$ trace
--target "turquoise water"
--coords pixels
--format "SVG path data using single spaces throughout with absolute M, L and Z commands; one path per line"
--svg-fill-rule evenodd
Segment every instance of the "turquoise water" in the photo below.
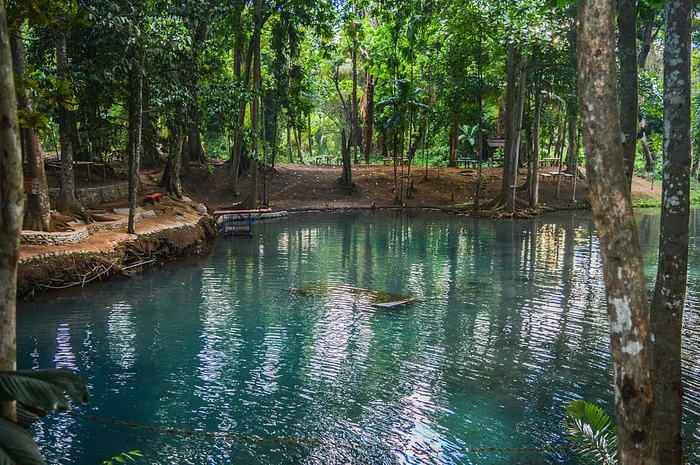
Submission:
M 381 212 L 302 215 L 255 224 L 255 237 L 220 240 L 206 257 L 75 291 L 51 295 L 19 304 L 18 361 L 20 368 L 65 367 L 76 370 L 89 382 L 92 398 L 78 413 L 153 427 L 149 430 L 54 413 L 32 430 L 50 464 L 97 464 L 121 452 L 139 448 L 145 457 L 139 463 L 159 464 L 398 463 L 578 463 L 567 450 L 561 421 L 567 402 L 583 397 L 612 412 L 612 394 L 600 260 L 592 222 L 587 213 L 546 215 L 534 220 L 493 222 L 437 213 Z M 693 238 L 685 350 L 687 438 L 693 444 L 700 435 L 700 380 L 698 335 L 699 239 Z M 659 217 L 649 214 L 639 218 L 652 277 Z M 395 293 L 418 299 L 398 309 L 373 307 L 372 294 L 358 289 Z M 166 429 L 187 430 L 192 434 L 176 434 Z M 307 286 L 315 292 L 293 292 Z

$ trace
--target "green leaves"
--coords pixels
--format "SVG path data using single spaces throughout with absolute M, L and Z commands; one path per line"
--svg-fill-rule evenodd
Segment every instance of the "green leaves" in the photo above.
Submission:
M 580 445 L 581 456 L 592 463 L 597 463 L 607 465 L 617 465 L 616 450 L 617 442 L 615 425 L 609 416 L 599 407 L 584 400 L 577 400 L 572 402 L 567 406 L 564 424 L 570 439 Z
M 478 125 L 469 126 L 469 124 L 465 124 L 459 127 L 461 132 L 458 138 L 461 141 L 465 141 L 468 146 L 467 148 L 470 153 L 476 144 L 476 136 L 478 128 Z
M 123 452 L 115 456 L 108 460 L 102 462 L 103 465 L 114 465 L 120 463 L 135 462 L 137 457 L 143 457 L 139 450 L 134 450 L 127 452 Z
M 0 372 L 0 398 L 4 400 L 15 400 L 36 408 L 44 410 L 54 410 L 65 411 L 70 410 L 69 400 L 78 405 L 84 404 L 89 399 L 89 393 L 85 381 L 72 371 L 61 369 L 50 369 L 46 370 L 40 370 L 5 372 Z
M 44 465 L 45 463 L 33 439 L 26 430 L 15 423 L 0 417 L 0 465 L 12 465 L 16 464 L 29 465 Z
M 24 404 L 35 410 L 42 410 L 55 409 L 61 411 L 71 410 L 69 400 L 79 405 L 88 401 L 89 393 L 85 381 L 72 371 L 61 369 L 0 372 L 0 399 L 8 401 L 15 400 Z M 12 465 L 16 464 L 29 465 L 44 465 L 43 460 L 37 446 L 26 430 L 15 423 L 0 417 L 0 465 Z

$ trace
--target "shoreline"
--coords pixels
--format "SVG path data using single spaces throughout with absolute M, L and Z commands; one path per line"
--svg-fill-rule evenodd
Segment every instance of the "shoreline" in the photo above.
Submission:
M 172 199 L 146 174 L 142 175 L 141 203 L 135 236 L 126 233 L 128 210 L 111 208 L 120 201 L 95 205 L 96 213 L 107 220 L 86 225 L 70 223 L 65 231 L 47 233 L 23 231 L 18 270 L 17 298 L 31 298 L 34 294 L 51 290 L 85 285 L 92 281 L 106 279 L 118 273 L 129 275 L 129 271 L 138 271 L 139 263 L 163 264 L 169 261 L 198 255 L 209 248 L 220 231 L 212 216 L 214 210 L 240 210 L 239 204 L 223 203 L 231 200 L 228 173 L 225 165 L 215 165 L 214 174 L 208 178 L 204 176 L 203 167 L 191 166 L 185 188 L 190 198 Z M 431 176 L 417 179 L 411 195 L 398 205 L 392 185 L 392 167 L 368 165 L 358 165 L 354 172 L 355 193 L 350 193 L 338 185 L 338 168 L 310 165 L 283 164 L 276 166 L 274 180 L 269 183 L 271 207 L 275 213 L 324 213 L 350 211 L 435 211 L 478 218 L 531 218 L 539 214 L 572 210 L 590 210 L 586 182 L 582 181 L 576 195 L 571 198 L 571 187 L 563 183 L 560 197 L 559 186 L 551 182 L 541 183 L 540 209 L 512 216 L 500 211 L 473 211 L 469 203 L 475 180 L 473 170 L 453 168 L 436 168 L 430 171 Z M 484 173 L 483 199 L 491 198 L 501 189 L 497 169 L 492 168 Z M 641 179 L 637 179 L 632 191 L 641 200 L 660 199 L 660 192 L 651 190 Z M 162 192 L 162 201 L 153 204 L 145 203 L 144 193 Z M 249 187 L 245 178 L 241 178 L 241 190 L 244 194 Z M 102 201 L 106 202 L 106 193 L 94 188 Z
M 192 210 L 167 218 L 157 214 L 145 215 L 136 225 L 136 235 L 127 234 L 125 225 L 121 219 L 101 225 L 84 240 L 53 245 L 21 244 L 17 280 L 17 298 L 31 299 L 35 294 L 77 286 L 84 286 L 93 281 L 107 279 L 117 274 L 129 275 L 143 263 L 162 265 L 167 262 L 198 255 L 208 250 L 218 231 L 211 217 Z M 81 237 L 88 228 L 84 225 L 71 232 L 41 233 L 42 238 L 52 235 L 62 236 L 71 235 Z

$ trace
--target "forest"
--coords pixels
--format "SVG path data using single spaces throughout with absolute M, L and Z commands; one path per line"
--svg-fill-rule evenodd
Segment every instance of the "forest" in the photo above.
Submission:
M 2 117 L 0 180 L 3 207 L 0 310 L 14 308 L 10 292 L 16 260 L 16 244 L 25 187 L 27 195 L 22 227 L 49 231 L 51 207 L 93 220 L 74 195 L 73 162 L 122 163 L 129 166 L 131 233 L 140 167 L 165 163 L 162 185 L 172 196 L 181 197 L 180 171 L 191 163 L 209 164 L 215 158 L 228 160 L 231 197 L 237 196 L 240 173 L 251 176 L 250 208 L 265 204 L 266 195 L 259 180 L 281 162 L 313 163 L 319 156 L 337 159 L 343 165 L 341 184 L 352 192 L 352 165 L 360 163 L 456 165 L 460 158 L 488 162 L 487 140 L 504 140 L 502 195 L 482 207 L 506 210 L 537 206 L 537 172 L 540 158 L 564 159 L 567 171 L 578 177 L 581 148 L 586 158 L 586 172 L 603 252 L 616 395 L 620 463 L 678 463 L 682 462 L 680 372 L 680 336 L 686 281 L 690 173 L 697 171 L 698 155 L 690 158 L 691 141 L 698 145 L 700 130 L 693 113 L 700 105 L 690 72 L 694 12 L 690 0 L 654 2 L 584 0 L 578 3 L 534 1 L 372 1 L 354 2 L 262 0 L 223 2 L 118 1 L 66 2 L 41 0 L 0 2 Z M 629 196 L 629 179 L 635 170 L 664 180 L 658 276 L 653 299 L 649 303 Z M 43 153 L 61 158 L 61 193 L 56 205 L 49 205 Z M 528 202 L 516 199 L 514 178 L 522 167 L 528 168 Z M 0 348 L 0 360 L 15 354 L 9 346 Z M 0 333 L 3 345 L 14 337 Z M 22 162 L 12 157 L 21 148 Z
M 353 163 L 405 163 L 432 166 L 456 166 L 460 161 L 487 160 L 493 155 L 487 140 L 509 140 L 508 155 L 518 150 L 518 165 L 532 167 L 535 153 L 550 159 L 567 158 L 566 171 L 576 173 L 580 146 L 576 68 L 576 4 L 502 1 L 329 2 L 277 1 L 241 2 L 70 2 L 66 4 L 44 0 L 37 2 L 8 1 L 8 17 L 23 132 L 23 149 L 33 190 L 24 219 L 25 229 L 50 230 L 41 153 L 102 164 L 150 167 L 166 164 L 161 184 L 175 197 L 183 196 L 179 173 L 193 162 L 211 168 L 211 160 L 223 159 L 229 162 L 231 197 L 239 195 L 238 179 L 244 172 L 254 179 L 250 207 L 269 202 L 260 174 L 277 162 L 336 162 L 344 165 L 342 184 L 351 192 Z M 635 33 L 639 76 L 639 105 L 635 168 L 651 177 L 660 175 L 663 13 L 660 3 L 640 3 Z M 92 219 L 72 194 L 71 164 L 63 160 L 62 192 L 55 208 Z M 537 207 L 537 173 L 530 177 L 530 206 Z

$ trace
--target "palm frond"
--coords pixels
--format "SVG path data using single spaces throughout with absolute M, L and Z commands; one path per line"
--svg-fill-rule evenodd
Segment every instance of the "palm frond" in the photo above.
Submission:
M 44 410 L 57 410 L 62 411 L 71 410 L 69 400 L 78 405 L 85 403 L 89 397 L 89 392 L 85 381 L 72 371 L 63 369 L 50 369 L 46 370 L 33 370 L 6 372 L 0 372 L 0 398 L 4 400 L 16 400 L 24 404 Z
M 615 465 L 617 461 L 616 454 L 617 442 L 615 425 L 609 416 L 599 407 L 584 400 L 577 400 L 572 402 L 567 406 L 564 424 L 570 439 L 580 446 L 578 450 L 582 457 L 593 463 L 608 465 Z
M 0 465 L 13 465 L 17 464 L 28 465 L 46 465 L 33 439 L 25 429 L 6 419 L 0 417 Z

